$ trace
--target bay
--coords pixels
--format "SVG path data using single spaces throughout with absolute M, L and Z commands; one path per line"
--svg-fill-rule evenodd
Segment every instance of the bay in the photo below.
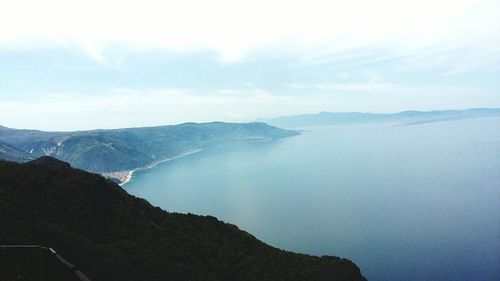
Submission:
M 215 216 L 223 221 L 235 224 L 270 245 L 292 251 L 318 255 L 335 255 L 353 260 L 369 280 L 500 280 L 500 118 L 490 118 L 442 122 L 403 126 L 392 124 L 374 124 L 304 128 L 300 136 L 273 141 L 259 141 L 211 148 L 136 173 L 131 181 L 123 187 L 130 193 L 145 198 L 153 204 L 169 211 Z

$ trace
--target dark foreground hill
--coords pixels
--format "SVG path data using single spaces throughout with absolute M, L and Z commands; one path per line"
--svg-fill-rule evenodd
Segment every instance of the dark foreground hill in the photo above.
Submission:
M 132 196 L 115 184 L 98 175 L 74 169 L 50 157 L 45 157 L 37 161 L 20 164 L 0 160 L 0 244 L 36 244 L 54 248 L 63 256 L 78 266 L 93 280 L 135 280 L 139 281 L 170 280 L 350 280 L 364 280 L 355 264 L 348 260 L 335 257 L 318 257 L 287 252 L 264 244 L 248 233 L 240 230 L 236 226 L 219 221 L 215 217 L 169 213 L 151 205 L 145 200 Z

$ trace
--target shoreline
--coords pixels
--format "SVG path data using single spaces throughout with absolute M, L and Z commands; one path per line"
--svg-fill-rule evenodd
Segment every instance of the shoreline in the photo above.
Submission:
M 128 170 L 113 172 L 101 173 L 101 175 L 108 179 L 117 180 L 119 185 L 122 187 L 126 184 L 131 181 L 135 172 L 152 168 L 162 163 L 177 159 L 192 154 L 202 151 L 202 149 L 193 149 L 188 151 L 172 157 L 159 160 L 155 161 L 148 165 L 130 170 Z

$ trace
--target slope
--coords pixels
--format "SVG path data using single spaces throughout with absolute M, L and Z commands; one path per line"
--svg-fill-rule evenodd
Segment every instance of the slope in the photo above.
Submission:
M 291 253 L 268 246 L 235 226 L 220 221 L 213 217 L 169 213 L 151 205 L 145 200 L 129 195 L 117 185 L 98 175 L 74 169 L 64 163 L 49 157 L 22 164 L 0 160 L 0 244 L 35 244 L 51 247 L 80 267 L 93 280 L 274 280 L 365 280 L 358 269 L 351 261 L 335 257 L 318 257 Z
M 66 132 L 49 132 L 30 130 L 4 129 L 0 131 L 0 141 L 27 153 L 34 158 L 46 155 L 54 157 L 68 162 L 75 167 L 98 173 L 115 172 L 131 170 L 149 165 L 155 162 L 191 151 L 215 145 L 223 145 L 234 142 L 276 139 L 296 135 L 296 132 L 277 128 L 263 123 L 233 123 L 213 122 L 211 123 L 190 123 L 168 126 L 105 130 Z M 6 153 L 5 159 L 18 160 Z

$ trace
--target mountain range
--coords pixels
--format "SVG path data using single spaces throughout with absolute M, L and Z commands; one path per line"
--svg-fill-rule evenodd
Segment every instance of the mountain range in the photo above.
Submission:
M 35 130 L 25 130 L 0 127 L 0 158 L 22 162 L 42 156 L 51 156 L 70 163 L 74 167 L 97 173 L 110 174 L 117 172 L 127 172 L 187 153 L 212 146 L 228 145 L 235 142 L 277 139 L 297 135 L 295 131 L 281 129 L 262 123 L 234 123 L 212 122 L 210 123 L 188 123 L 166 126 L 103 130 L 64 132 L 51 132 Z
M 265 119 L 259 120 L 274 126 L 286 128 L 293 128 L 313 126 L 334 125 L 360 124 L 367 123 L 395 123 L 404 125 L 408 125 L 432 122 L 446 121 L 462 119 L 493 117 L 500 117 L 500 108 L 476 108 L 478 109 L 456 110 L 424 111 L 405 111 L 397 113 L 391 113 L 387 114 L 381 113 L 342 112 L 323 112 L 315 114 L 307 114 L 279 117 L 271 119 Z
M 48 156 L 44 156 L 36 160 L 21 164 L 0 159 L 0 244 L 27 245 L 40 245 L 52 248 L 73 263 L 93 281 L 106 280 L 126 281 L 185 280 L 201 281 L 230 280 L 292 281 L 299 280 L 365 281 L 356 265 L 349 260 L 331 256 L 320 257 L 288 252 L 266 245 L 250 234 L 210 216 L 170 213 L 151 205 L 145 200 L 130 195 L 119 186 L 99 175 L 72 168 L 69 164 Z M 17 276 L 17 281 L 24 276 L 43 276 L 44 266 L 36 267 L 37 260 L 21 264 L 11 264 L 8 257 L 3 258 L 0 280 L 10 280 L 8 276 Z

